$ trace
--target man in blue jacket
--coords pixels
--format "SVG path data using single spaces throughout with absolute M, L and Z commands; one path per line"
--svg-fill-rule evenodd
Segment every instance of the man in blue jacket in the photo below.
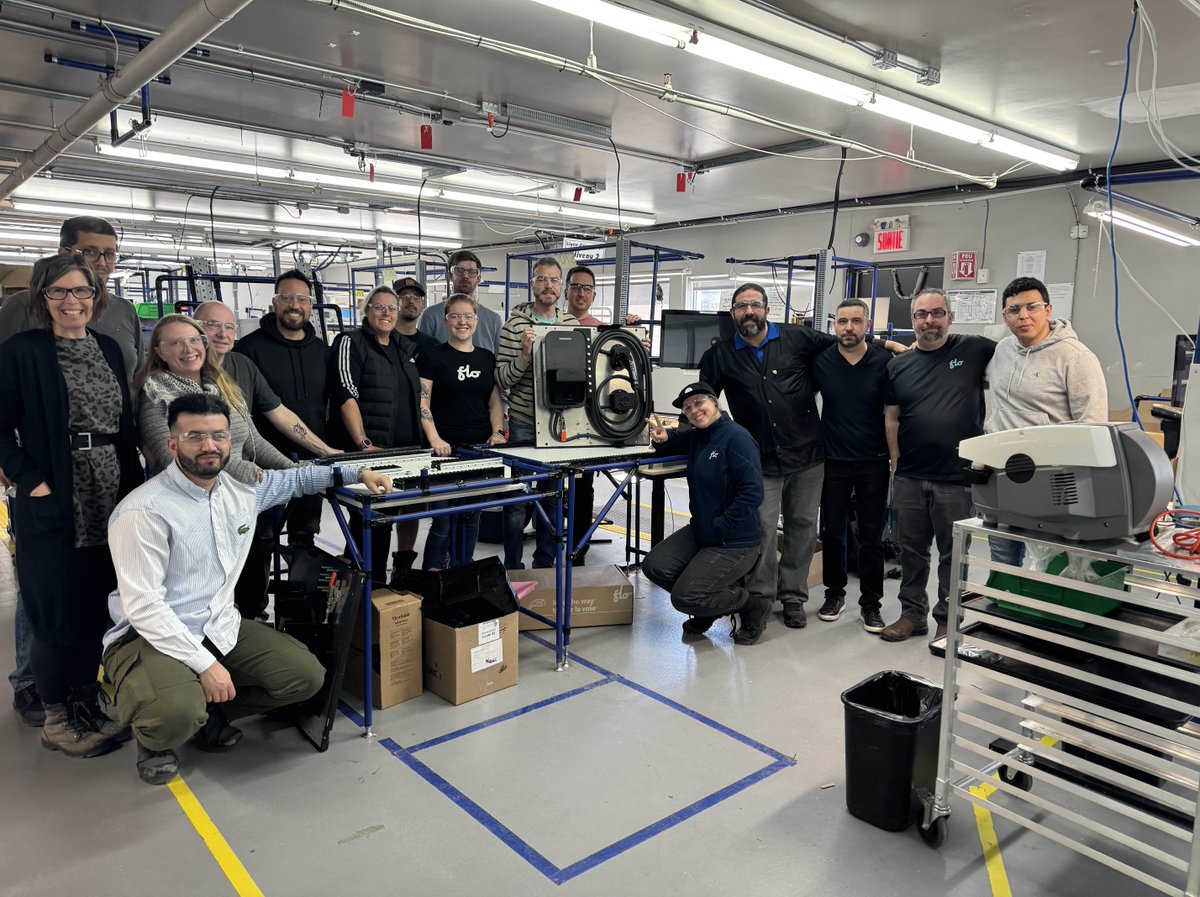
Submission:
M 691 522 L 654 547 L 642 564 L 643 575 L 669 592 L 673 606 L 692 617 L 683 624 L 685 635 L 703 635 L 720 616 L 736 613 L 741 623 L 732 636 L 737 644 L 753 644 L 760 638 L 772 610 L 773 596 L 752 594 L 743 581 L 758 559 L 761 532 L 758 511 L 764 497 L 759 447 L 746 430 L 720 411 L 714 388 L 702 381 L 685 386 L 673 404 L 682 410 L 692 430 L 668 432 L 655 414 L 648 419 L 651 438 L 660 452 L 688 455 L 688 479 Z

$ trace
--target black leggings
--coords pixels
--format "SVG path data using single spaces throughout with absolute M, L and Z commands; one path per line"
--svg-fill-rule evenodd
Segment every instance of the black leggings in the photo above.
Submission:
M 104 632 L 97 632 L 95 637 L 85 642 L 71 645 L 56 645 L 34 638 L 31 653 L 31 663 L 36 684 L 39 694 L 45 704 L 58 704 L 65 703 L 71 691 L 97 681 L 102 650 L 101 639 Z

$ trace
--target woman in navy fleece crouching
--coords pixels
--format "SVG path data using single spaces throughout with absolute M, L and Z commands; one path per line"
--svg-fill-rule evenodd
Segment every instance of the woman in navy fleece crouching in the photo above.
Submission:
M 660 454 L 687 454 L 691 522 L 654 547 L 643 562 L 642 572 L 651 581 L 669 591 L 673 607 L 691 616 L 682 626 L 686 635 L 703 635 L 720 616 L 736 613 L 739 623 L 732 637 L 737 644 L 753 644 L 760 638 L 773 607 L 770 598 L 752 597 L 744 586 L 744 578 L 756 563 L 761 539 L 758 508 L 764 498 L 759 448 L 750 433 L 720 411 L 714 389 L 704 382 L 687 385 L 672 404 L 681 409 L 692 430 L 668 432 L 653 414 L 648 420 L 652 440 Z

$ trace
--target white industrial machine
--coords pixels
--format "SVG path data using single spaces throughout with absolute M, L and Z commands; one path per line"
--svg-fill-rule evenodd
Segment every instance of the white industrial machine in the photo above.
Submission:
M 646 339 L 645 328 L 617 326 L 591 327 L 580 326 L 536 325 L 533 352 L 536 444 L 537 448 L 646 445 L 649 441 L 645 420 L 653 409 L 650 361 L 642 340 Z
M 1144 536 L 1156 515 L 1165 510 L 1172 494 L 1173 474 L 1165 451 L 1135 424 L 1127 423 L 1066 423 L 1002 431 L 965 440 L 959 444 L 959 454 L 972 463 L 967 473 L 979 517 L 989 524 L 1001 524 L 1078 541 L 1115 540 L 1133 536 Z

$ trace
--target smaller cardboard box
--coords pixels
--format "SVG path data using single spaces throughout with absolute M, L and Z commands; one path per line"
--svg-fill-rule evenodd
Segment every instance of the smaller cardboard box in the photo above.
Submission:
M 410 593 L 398 593 L 382 587 L 372 589 L 372 630 L 373 706 L 377 709 L 385 709 L 418 696 L 422 693 L 422 656 L 421 597 Z M 345 689 L 355 695 L 363 697 L 363 650 L 362 619 L 360 611 L 350 651 L 344 682 Z
M 456 705 L 493 693 L 517 684 L 518 674 L 518 613 L 514 611 L 503 616 L 456 627 L 431 619 L 424 620 L 424 684 L 426 689 Z
M 516 685 L 518 675 L 517 602 L 499 559 L 494 557 L 442 571 L 414 573 L 406 579 L 406 584 L 424 597 L 423 622 L 425 688 L 456 705 Z
M 810 564 L 808 575 L 807 584 L 810 589 L 823 584 L 823 546 L 819 539 L 816 544 Z
M 573 567 L 570 624 L 572 628 L 613 625 L 630 625 L 633 620 L 634 589 L 626 574 L 616 565 Z M 520 605 L 551 619 L 555 617 L 555 600 L 554 569 L 534 569 L 511 573 L 514 580 L 538 582 L 537 589 L 520 599 Z M 521 631 L 550 629 L 550 625 L 522 613 L 519 627 Z

